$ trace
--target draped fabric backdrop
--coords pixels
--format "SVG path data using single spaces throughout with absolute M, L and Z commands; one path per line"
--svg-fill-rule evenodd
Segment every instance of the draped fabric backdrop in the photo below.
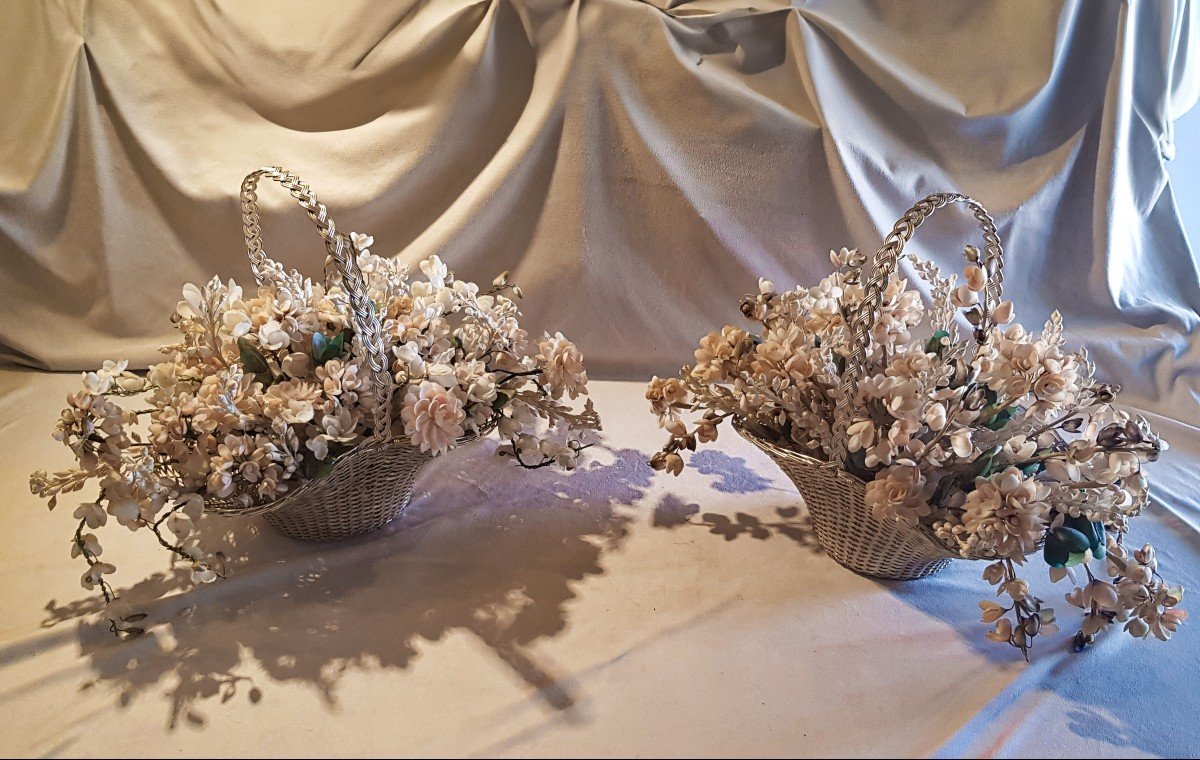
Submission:
M 736 301 L 762 274 L 782 285 L 814 281 L 827 270 L 826 250 L 848 244 L 871 250 L 910 203 L 931 191 L 971 193 L 995 213 L 1010 254 L 1007 280 L 1020 317 L 1035 327 L 1057 305 L 1073 335 L 1090 341 L 1104 370 L 1153 403 L 1194 408 L 1200 353 L 1190 335 L 1200 309 L 1197 263 L 1182 234 L 1163 164 L 1172 151 L 1171 119 L 1196 99 L 1196 9 L 1181 2 L 826 2 L 786 3 L 515 0 L 480 2 L 109 3 L 29 0 L 5 5 L 0 32 L 4 112 L 0 125 L 0 351 L 10 363 L 75 370 L 122 355 L 144 366 L 171 331 L 167 318 L 182 283 L 218 275 L 248 280 L 236 195 L 241 176 L 262 164 L 283 164 L 309 180 L 343 227 L 374 234 L 376 251 L 413 260 L 439 253 L 463 276 L 483 279 L 509 268 L 528 294 L 525 307 L 534 327 L 558 325 L 582 345 L 596 375 L 637 376 L 677 368 L 700 333 L 736 317 Z M 267 249 L 289 263 L 318 275 L 322 250 L 307 221 L 279 189 L 268 189 Z M 952 266 L 973 234 L 965 214 L 946 209 L 918 235 L 919 249 Z
M 1007 248 L 1006 292 L 1032 329 L 1061 308 L 1072 341 L 1088 343 L 1104 378 L 1120 382 L 1174 447 L 1151 470 L 1156 498 L 1132 538 L 1154 542 L 1169 579 L 1200 589 L 1198 259 L 1188 248 L 1164 165 L 1174 151 L 1172 124 L 1200 95 L 1198 8 L 1185 0 L 820 1 L 738 0 L 538 0 L 97 2 L 90 0 L 6 0 L 0 4 L 0 364 L 77 372 L 110 357 L 154 362 L 183 283 L 219 275 L 249 283 L 236 191 L 247 171 L 280 163 L 310 182 L 342 228 L 374 234 L 374 251 L 413 261 L 438 253 L 462 276 L 484 282 L 506 269 L 523 288 L 530 327 L 560 329 L 583 347 L 593 378 L 644 378 L 678 369 L 702 333 L 740 319 L 737 302 L 764 275 L 783 288 L 826 275 L 830 247 L 872 250 L 911 203 L 933 191 L 967 192 L 994 212 Z M 208 524 L 228 549 L 232 570 L 226 581 L 181 593 L 157 547 L 110 525 L 105 540 L 123 597 L 148 612 L 145 637 L 114 640 L 67 557 L 70 504 L 49 512 L 26 488 L 30 470 L 66 467 L 69 453 L 47 435 L 74 377 L 0 368 L 0 611 L 0 754 L 118 756 L 136 745 L 145 754 L 223 757 L 261 748 L 280 754 L 612 755 L 1194 756 L 1200 744 L 1195 695 L 1200 678 L 1200 628 L 1189 622 L 1169 645 L 1112 634 L 1080 656 L 1067 650 L 1078 617 L 1042 573 L 1031 572 L 1035 593 L 1055 602 L 1063 629 L 1025 664 L 1014 651 L 986 643 L 976 609 L 980 567 L 963 561 L 921 584 L 885 584 L 851 574 L 819 554 L 785 476 L 745 441 L 726 433 L 678 479 L 653 476 L 644 459 L 662 439 L 635 383 L 594 383 L 606 438 L 576 473 L 524 472 L 491 455 L 493 441 L 434 462 L 404 517 L 374 535 L 335 545 L 299 545 L 246 518 Z M 319 276 L 323 251 L 309 221 L 278 187 L 262 188 L 265 244 L 275 258 Z M 979 240 L 969 215 L 947 207 L 918 231 L 914 250 L 958 270 L 963 244 Z

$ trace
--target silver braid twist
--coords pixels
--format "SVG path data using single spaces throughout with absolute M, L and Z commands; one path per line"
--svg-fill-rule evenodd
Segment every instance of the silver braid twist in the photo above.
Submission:
M 905 246 L 917 229 L 935 210 L 956 202 L 964 203 L 972 212 L 979 224 L 985 244 L 980 263 L 991 270 L 985 296 L 992 302 L 999 302 L 1003 292 L 1003 249 L 992 217 L 979 202 L 968 196 L 956 193 L 939 193 L 930 195 L 915 204 L 894 226 L 873 258 L 870 277 L 864 285 L 864 299 L 858 307 L 847 319 L 846 338 L 851 350 L 842 378 L 839 397 L 835 408 L 833 457 L 840 458 L 843 465 L 849 457 L 847 429 L 852 422 L 852 406 L 859 382 L 866 370 L 866 357 L 870 342 L 870 328 L 878 318 L 889 278 L 894 273 Z
M 259 179 L 264 177 L 275 181 L 287 189 L 315 224 L 328 252 L 325 267 L 325 283 L 327 287 L 339 283 L 349 298 L 353 326 L 369 366 L 374 403 L 373 418 L 375 437 L 384 440 L 391 437 L 391 396 L 393 385 L 384 346 L 379 316 L 367 293 L 367 288 L 357 262 L 357 249 L 347 236 L 339 232 L 325 205 L 318 200 L 314 192 L 294 174 L 280 167 L 264 167 L 249 174 L 243 181 L 240 194 L 245 241 L 252 270 L 259 284 L 279 284 L 287 275 L 282 266 L 268 257 L 263 249 L 256 189 Z

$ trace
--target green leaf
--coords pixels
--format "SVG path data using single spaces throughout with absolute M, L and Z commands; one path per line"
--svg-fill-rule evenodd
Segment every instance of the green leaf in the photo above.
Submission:
M 1080 565 L 1084 563 L 1088 556 L 1087 552 L 1071 552 L 1065 566 L 1072 567 Z
M 1064 545 L 1057 541 L 1052 540 L 1051 536 L 1047 536 L 1043 549 L 1043 556 L 1044 560 L 1049 566 L 1058 568 L 1065 567 L 1070 559 L 1070 552 Z
M 942 344 L 942 339 L 949 339 L 949 333 L 944 330 L 936 330 L 933 334 L 927 341 L 925 347 L 925 352 L 939 355 L 945 350 L 946 346 Z
M 264 373 L 270 374 L 270 368 L 268 362 L 259 349 L 243 337 L 238 339 L 237 343 L 239 348 L 239 359 L 246 372 L 257 375 Z
M 345 333 L 343 332 L 334 337 L 332 340 L 329 340 L 322 356 L 322 361 L 327 361 L 330 359 L 341 357 L 344 352 L 345 338 Z
M 1090 521 L 1085 517 L 1080 516 L 1076 517 L 1067 517 L 1064 521 L 1064 526 L 1079 532 L 1087 538 L 1093 556 L 1098 559 L 1104 559 L 1106 555 L 1106 533 L 1102 523 Z
M 302 470 L 306 479 L 312 480 L 317 479 L 329 474 L 332 470 L 334 465 L 334 458 L 332 455 L 323 460 L 318 460 L 313 457 L 306 457 L 303 463 Z
M 981 453 L 962 473 L 959 477 L 960 487 L 966 492 L 974 491 L 974 480 L 978 477 L 988 477 L 996 472 L 1004 465 L 999 456 L 1002 450 L 1002 445 L 995 445 L 990 449 Z
M 1091 542 L 1090 537 L 1079 531 L 1064 525 L 1050 532 L 1050 537 L 1060 542 L 1072 553 L 1082 553 L 1091 549 Z
M 343 331 L 331 339 L 320 333 L 315 333 L 312 337 L 312 356 L 315 364 L 321 365 L 332 359 L 341 357 L 345 350 L 345 342 L 347 333 Z

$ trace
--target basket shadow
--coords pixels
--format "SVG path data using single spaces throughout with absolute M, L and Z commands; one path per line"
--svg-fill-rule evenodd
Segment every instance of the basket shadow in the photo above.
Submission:
M 569 605 L 582 581 L 604 573 L 603 555 L 625 541 L 630 517 L 618 509 L 643 496 L 651 475 L 640 452 L 629 449 L 596 452 L 592 462 L 569 474 L 545 469 L 528 473 L 493 455 L 494 442 L 436 459 L 420 476 L 411 506 L 392 524 L 373 534 L 333 544 L 304 544 L 273 533 L 258 519 L 206 519 L 208 532 L 221 535 L 228 550 L 228 578 L 184 593 L 181 574 L 157 573 L 122 593 L 124 603 L 149 614 L 146 635 L 119 641 L 94 614 L 103 606 L 87 600 L 48 607 L 47 626 L 78 618 L 78 641 L 95 677 L 83 687 L 108 686 L 124 705 L 145 692 L 166 690 L 171 728 L 182 722 L 201 728 L 207 722 L 200 705 L 208 700 L 260 702 L 269 682 L 309 684 L 333 708 L 340 679 L 351 670 L 410 669 L 425 643 L 438 641 L 452 632 L 467 634 L 504 664 L 533 697 L 552 710 L 572 710 L 581 698 L 549 661 L 540 661 L 527 648 L 536 640 L 557 635 L 569 626 Z

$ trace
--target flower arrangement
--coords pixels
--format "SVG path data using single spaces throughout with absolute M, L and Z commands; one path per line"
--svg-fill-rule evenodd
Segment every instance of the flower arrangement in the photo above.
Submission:
M 200 545 L 195 529 L 209 501 L 217 500 L 248 508 L 278 499 L 303 484 L 326 475 L 338 459 L 371 437 L 374 422 L 370 370 L 342 285 L 325 286 L 283 269 L 252 293 L 216 278 L 202 286 L 187 284 L 172 319 L 180 341 L 161 349 L 167 357 L 142 376 L 129 371 L 126 362 L 106 361 L 101 369 L 83 374 L 83 388 L 70 396 L 53 435 L 73 452 L 78 466 L 58 473 L 35 472 L 30 487 L 53 508 L 61 496 L 98 483 L 99 497 L 78 505 L 71 552 L 87 562 L 81 585 L 115 598 L 106 576 L 114 571 L 94 531 L 112 520 L 129 530 L 149 530 L 163 547 L 190 564 L 193 582 L 210 582 L 221 573 L 219 558 Z M 396 261 L 370 253 L 371 237 L 350 233 L 371 307 L 379 314 L 391 385 L 386 421 L 393 435 L 430 456 L 447 452 L 465 435 L 497 428 L 504 441 L 499 451 L 523 467 L 574 467 L 590 430 L 599 430 L 599 420 L 589 399 L 578 409 L 569 402 L 587 395 L 587 376 L 579 350 L 560 333 L 534 338 L 518 324 L 520 290 L 502 273 L 487 290 L 455 277 L 436 255 L 420 263 L 420 277 Z M 137 397 L 132 409 L 120 399 Z
M 727 326 L 702 338 L 693 363 L 675 377 L 653 379 L 645 394 L 670 439 L 649 463 L 657 469 L 679 474 L 684 465 L 681 452 L 715 440 L 725 419 L 748 422 L 788 448 L 842 468 L 865 483 L 865 505 L 877 521 L 899 521 L 921 531 L 955 555 L 988 561 L 983 576 L 1006 602 L 982 601 L 983 622 L 995 624 L 987 638 L 1019 647 L 1025 654 L 1036 636 L 1054 630 L 1054 610 L 1032 595 L 1016 569 L 1039 550 L 1054 582 L 1068 577 L 1079 584 L 1065 599 L 1084 612 L 1077 648 L 1116 623 L 1133 636 L 1167 639 L 1187 615 L 1179 606 L 1183 589 L 1162 581 L 1152 546 L 1131 551 L 1125 546 L 1129 523 L 1147 503 L 1147 483 L 1142 467 L 1167 448 L 1145 421 L 1113 406 L 1118 388 L 1096 380 L 1086 351 L 1065 348 L 1060 315 L 1055 311 L 1039 333 L 1012 323 L 1013 303 L 1001 299 L 999 239 L 985 253 L 967 246 L 964 282 L 908 255 L 931 292 L 931 306 L 893 270 L 874 280 L 864 275 L 865 256 L 847 248 L 829 253 L 835 271 L 815 286 L 780 292 L 766 279 L 740 306 L 752 329 Z M 896 230 L 908 236 L 919 222 L 911 214 Z M 959 340 L 959 318 L 970 326 L 970 339 Z M 855 363 L 862 368 L 851 385 L 845 376 Z

